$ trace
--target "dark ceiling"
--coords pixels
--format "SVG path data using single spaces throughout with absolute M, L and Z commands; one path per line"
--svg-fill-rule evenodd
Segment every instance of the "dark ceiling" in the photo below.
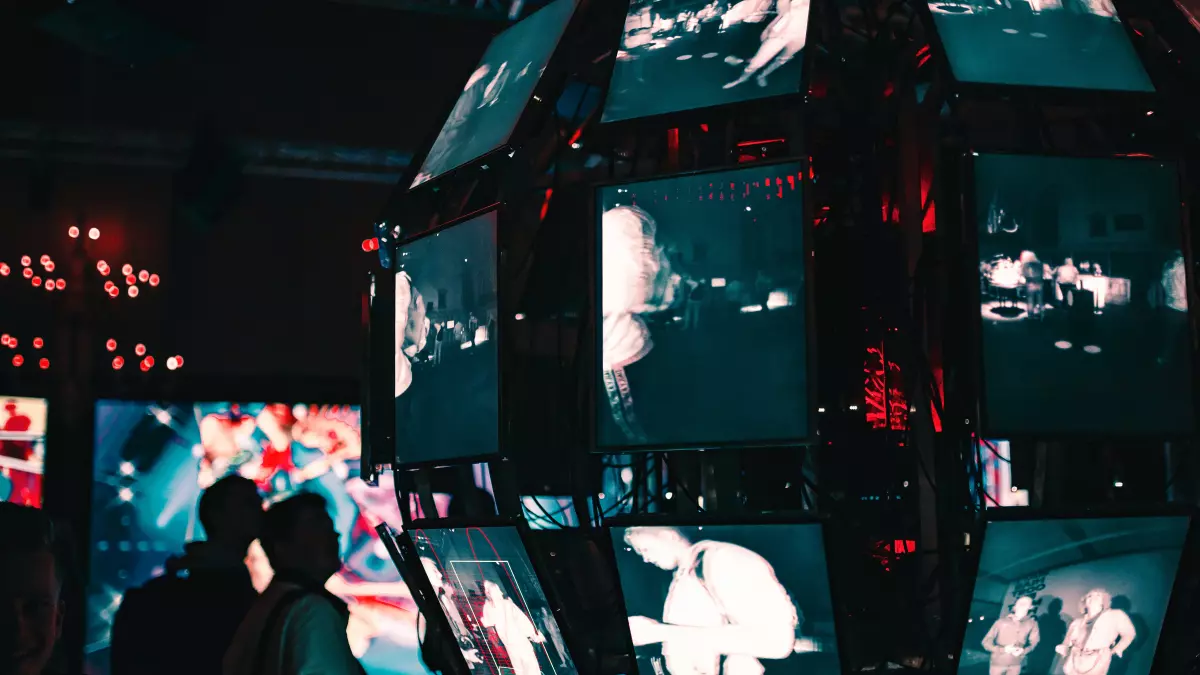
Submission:
M 98 127 L 190 133 L 202 118 L 214 119 L 225 133 L 241 137 L 411 151 L 440 120 L 491 36 L 503 24 L 451 14 L 401 10 L 322 0 L 170 0 L 78 0 L 72 5 L 60 0 L 12 21 L 0 21 L 0 80 L 3 91 L 0 121 L 33 121 L 65 127 Z

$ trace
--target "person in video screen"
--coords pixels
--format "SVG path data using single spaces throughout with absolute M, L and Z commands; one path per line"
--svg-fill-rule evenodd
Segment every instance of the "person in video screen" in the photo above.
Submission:
M 1064 642 L 1056 647 L 1058 654 L 1064 658 L 1063 668 L 1065 675 L 1107 675 L 1115 657 L 1122 658 L 1125 652 L 1136 638 L 1136 630 L 1129 616 L 1123 610 L 1112 608 L 1112 595 L 1104 589 L 1093 589 L 1080 599 L 1081 616 L 1073 621 L 1067 630 Z
M 802 619 L 787 589 L 780 583 L 771 564 L 752 550 L 726 542 L 707 540 L 694 543 L 673 527 L 632 527 L 625 531 L 624 541 L 648 563 L 674 574 L 660 620 L 637 615 L 628 619 L 634 647 L 660 643 L 667 672 L 671 675 L 761 675 L 765 671 L 761 659 L 787 659 L 793 652 L 807 649 L 795 636 Z
M 426 348 L 426 342 L 431 331 L 430 322 L 426 315 L 427 307 L 421 294 L 407 273 L 402 272 L 396 275 L 396 319 L 395 397 L 399 397 L 412 386 L 413 376 L 411 360 Z M 443 330 L 439 325 L 436 330 L 436 343 L 435 360 L 440 362 L 443 339 Z
M 506 596 L 499 585 L 491 581 L 484 580 L 485 599 L 481 621 L 481 625 L 486 628 L 494 628 L 509 657 L 515 675 L 537 675 L 541 671 L 533 644 L 545 642 L 545 638 L 537 629 L 531 620 L 519 606 Z
M 1040 640 L 1040 636 L 1036 618 L 1031 615 L 1034 600 L 1026 595 L 1016 600 L 1010 613 L 996 621 L 982 641 L 983 646 L 990 654 L 990 664 L 989 675 L 1020 675 L 1028 653 L 1037 647 Z
M 459 643 L 459 647 L 463 657 L 468 664 L 479 664 L 483 662 L 479 655 L 477 649 L 471 647 L 471 633 L 464 620 L 457 601 L 455 589 L 451 584 L 446 583 L 445 578 L 436 562 L 429 558 L 421 557 L 420 560 L 444 614 L 450 624 L 451 628 Z
M 770 75 L 789 62 L 803 50 L 806 41 L 810 0 L 777 0 L 777 16 L 768 25 L 761 35 L 762 44 L 738 78 L 724 85 L 723 89 L 730 89 L 746 82 L 754 76 L 759 87 L 766 87 Z

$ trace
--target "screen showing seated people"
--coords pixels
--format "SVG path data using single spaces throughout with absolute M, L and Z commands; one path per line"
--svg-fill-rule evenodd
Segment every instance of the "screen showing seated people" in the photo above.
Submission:
M 1186 264 L 1182 252 L 1182 226 L 1177 171 L 1173 164 L 1139 159 L 1093 159 L 985 154 L 975 159 L 975 215 L 978 233 L 984 409 L 986 427 L 1007 432 L 1062 434 L 1107 432 L 1133 434 L 1191 432 L 1193 414 Z
M 664 3 L 651 0 L 631 0 L 602 118 L 604 122 L 617 121 L 798 93 L 802 84 L 803 54 L 808 27 L 810 0 L 717 0 L 686 3 Z
M 1000 2 L 989 0 L 929 0 L 928 5 L 954 77 L 961 82 L 984 84 L 1134 92 L 1151 92 L 1155 90 L 1114 7 L 1113 0 L 1015 0 Z
M 1189 526 L 1188 517 L 1128 517 L 994 522 L 987 526 L 959 664 L 961 675 L 1110 675 L 1146 675 L 1150 672 Z
M 809 430 L 805 293 L 805 227 L 802 203 L 802 170 L 797 162 L 600 187 L 597 194 L 599 233 L 599 364 L 596 421 L 598 447 L 702 447 L 710 443 L 735 443 L 803 438 Z
M 499 449 L 499 353 L 498 348 L 496 211 L 490 212 L 400 246 L 396 277 L 396 354 L 395 358 L 396 456 L 404 464 L 435 462 L 495 454 Z
M 840 671 L 833 608 L 821 526 L 817 524 L 761 524 L 681 527 L 639 526 L 610 528 L 622 592 L 639 675 L 694 675 L 698 673 L 789 673 L 809 675 L 837 675 Z
M 577 671 L 566 645 L 560 628 L 516 528 L 511 526 L 413 530 L 411 536 L 418 556 L 445 618 L 471 671 L 480 675 L 574 675 Z
M 0 395 L 2 406 L 0 410 L 0 501 L 41 508 L 42 502 L 44 468 L 46 453 L 45 442 L 48 408 L 46 399 L 19 397 L 8 397 Z
M 429 181 L 500 148 L 508 142 L 529 102 L 539 81 L 572 17 L 578 0 L 556 0 L 494 38 L 474 71 L 467 80 L 462 92 L 424 161 L 412 187 Z
M 402 522 L 390 473 L 381 474 L 378 487 L 367 486 L 359 476 L 361 445 L 359 408 L 348 406 L 317 406 L 270 403 L 167 403 L 101 401 L 97 405 L 90 563 L 87 616 L 87 673 L 108 674 L 110 629 L 125 592 L 186 563 L 185 544 L 206 538 L 197 513 L 200 494 L 218 479 L 234 474 L 255 480 L 264 500 L 264 507 L 305 491 L 323 495 L 340 537 L 344 568 L 330 579 L 325 588 L 347 602 L 350 614 L 346 632 L 351 647 L 369 675 L 409 675 L 426 672 L 419 655 L 415 604 L 374 528 L 383 522 L 400 529 Z M 274 574 L 258 542 L 254 542 L 245 561 L 256 589 L 263 590 Z

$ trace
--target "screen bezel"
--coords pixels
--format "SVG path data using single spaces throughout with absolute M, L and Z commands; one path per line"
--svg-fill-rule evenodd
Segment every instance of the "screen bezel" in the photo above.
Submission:
M 680 514 L 648 514 L 607 518 L 603 522 L 602 553 L 606 558 L 607 567 L 613 572 L 617 605 L 621 615 L 623 647 L 630 660 L 630 675 L 639 675 L 636 663 L 636 652 L 628 626 L 628 613 L 624 590 L 617 564 L 615 546 L 612 529 L 638 526 L 685 527 L 714 526 L 802 525 L 816 525 L 820 527 L 826 570 L 826 582 L 830 594 L 839 670 L 844 675 L 850 675 L 845 621 L 838 609 L 838 594 L 835 583 L 834 566 L 831 561 L 832 541 L 829 518 L 807 512 L 775 512 L 752 515 L 719 515 L 707 512 Z
M 916 8 L 931 36 L 930 48 L 939 64 L 938 69 L 950 92 L 949 100 L 952 107 L 960 96 L 968 100 L 986 101 L 1028 100 L 1073 105 L 1128 108 L 1151 106 L 1161 98 L 1158 85 L 1137 48 L 1136 33 L 1125 18 L 1121 0 L 1113 0 L 1116 14 L 1134 54 L 1155 90 L 1149 91 L 1110 90 L 1022 84 L 986 83 L 961 80 L 955 75 L 950 57 L 943 41 L 933 12 L 928 5 L 928 0 L 916 0 Z
M 502 202 L 497 202 L 450 220 L 396 243 L 394 249 L 394 263 L 388 283 L 395 284 L 394 276 L 400 272 L 399 259 L 403 248 L 413 243 L 489 214 L 495 214 L 494 239 L 496 247 L 495 255 L 497 335 L 496 339 L 497 359 L 497 409 L 496 452 L 478 453 L 451 458 L 414 461 L 402 461 L 396 427 L 398 421 L 394 412 L 389 417 L 392 424 L 391 428 L 393 467 L 402 470 L 445 467 L 483 462 L 488 460 L 507 457 L 503 436 L 505 413 L 503 396 L 505 380 L 504 368 L 505 340 L 503 295 L 501 286 L 503 251 L 500 240 L 501 220 L 504 210 Z M 395 359 L 395 291 L 390 294 L 391 344 L 388 350 L 389 358 Z M 389 402 L 394 411 L 396 398 L 392 396 Z M 394 391 L 394 372 L 390 391 Z
M 577 31 L 578 24 L 591 0 L 552 0 L 574 3 L 574 8 L 567 23 L 550 52 L 546 67 L 540 76 L 515 123 L 505 139 L 497 146 L 474 158 L 447 169 L 418 185 L 413 185 L 452 111 L 464 90 L 456 89 L 448 104 L 444 103 L 440 109 L 445 112 L 438 118 L 442 121 L 422 142 L 405 172 L 398 186 L 402 193 L 415 192 L 446 184 L 456 176 L 462 176 L 477 168 L 495 161 L 506 162 L 510 152 L 515 151 L 539 117 L 556 104 L 557 97 L 550 93 L 559 88 L 564 74 L 558 57 L 567 36 Z M 498 37 L 515 28 L 538 12 L 548 8 L 547 4 L 493 35 L 473 67 L 478 68 L 487 52 Z
M 976 525 L 967 568 L 969 577 L 962 586 L 966 593 L 959 599 L 960 606 L 955 615 L 953 650 L 951 657 L 955 673 L 961 672 L 961 656 L 966 640 L 966 632 L 986 539 L 988 527 L 992 522 L 1009 522 L 1088 519 L 1103 520 L 1122 518 L 1185 517 L 1189 519 L 1182 548 L 1180 562 L 1176 569 L 1169 600 L 1165 609 L 1152 664 L 1157 664 L 1161 656 L 1171 617 L 1178 610 L 1176 596 L 1183 587 L 1183 570 L 1193 557 L 1194 529 L 1197 525 L 1197 508 L 1185 505 L 1119 507 L 1108 506 L 1067 509 L 1049 509 L 1030 507 L 1004 507 L 988 509 Z M 1158 672 L 1153 666 L 1151 672 Z
M 589 452 L 596 454 L 630 453 L 735 448 L 791 447 L 812 444 L 818 437 L 816 331 L 815 327 L 812 205 L 812 188 L 809 170 L 810 163 L 806 158 L 792 157 L 786 159 L 748 163 L 681 173 L 670 173 L 641 177 L 630 177 L 593 184 L 590 195 L 590 212 L 591 232 L 588 251 L 591 323 L 594 327 L 589 365 L 587 403 L 589 409 L 586 416 Z M 601 365 L 603 344 L 601 312 L 602 290 L 600 255 L 602 248 L 602 206 L 601 191 L 608 188 L 672 179 L 698 177 L 712 174 L 777 167 L 789 164 L 799 165 L 801 172 L 801 218 L 805 279 L 805 311 L 806 377 L 807 433 L 802 436 L 780 439 L 764 439 L 716 442 L 658 443 L 639 445 L 618 444 L 608 445 L 599 442 Z
M 1192 389 L 1192 417 L 1190 429 L 1172 433 L 1150 433 L 1117 431 L 1075 432 L 1062 431 L 1042 433 L 1025 430 L 1009 430 L 992 425 L 987 403 L 987 374 L 984 362 L 983 318 L 979 310 L 982 301 L 978 283 L 979 239 L 978 224 L 975 219 L 977 201 L 975 179 L 975 158 L 982 155 L 1037 158 L 1043 157 L 1088 160 L 1114 160 L 1149 162 L 1172 165 L 1175 169 L 1180 197 L 1180 248 L 1185 255 L 1186 281 L 1190 300 L 1195 297 L 1195 280 L 1192 268 L 1195 260 L 1188 225 L 1187 187 L 1183 162 L 1169 157 L 1121 154 L 1034 153 L 997 150 L 982 147 L 960 153 L 958 167 L 946 167 L 959 170 L 961 178 L 961 234 L 964 251 L 960 282 L 966 290 L 966 299 L 970 305 L 969 322 L 971 356 L 969 367 L 974 371 L 973 384 L 976 407 L 974 413 L 980 437 L 1048 441 L 1071 440 L 1181 440 L 1189 438 L 1195 433 L 1200 415 L 1200 393 L 1194 383 Z M 1189 306 L 1187 321 L 1189 328 L 1192 383 L 1200 374 L 1195 346 L 1196 327 L 1195 311 Z
M 806 103 L 808 99 L 813 61 L 810 57 L 810 48 L 817 33 L 814 19 L 818 14 L 819 2 L 810 2 L 805 45 L 801 55 L 802 61 L 801 76 L 796 92 L 753 98 L 735 102 L 714 104 L 698 108 L 693 108 L 611 120 L 606 120 L 604 116 L 612 86 L 617 63 L 616 56 L 624 36 L 624 20 L 615 36 L 610 66 L 605 78 L 605 95 L 599 106 L 600 118 L 598 123 L 602 128 L 617 130 L 632 128 L 636 125 L 646 125 L 665 128 L 691 123 L 712 122 L 714 118 L 723 119 L 750 112 L 776 110 L 781 107 L 789 109 L 798 104 Z M 621 0 L 625 7 L 621 16 L 626 19 L 633 0 Z
M 419 607 L 426 616 L 435 616 L 439 623 L 439 628 L 445 635 L 454 635 L 449 622 L 438 604 L 430 582 L 419 561 L 419 554 L 412 537 L 411 531 L 423 530 L 512 527 L 517 533 L 519 541 L 545 598 L 551 609 L 567 651 L 578 675 L 580 668 L 572 643 L 570 624 L 564 614 L 563 607 L 546 572 L 540 553 L 532 544 L 533 532 L 522 517 L 493 517 L 476 518 L 418 519 L 408 524 L 402 533 L 394 534 L 394 540 L 403 553 L 409 556 L 405 563 L 416 583 L 409 586 L 418 590 L 426 604 L 432 611 L 424 607 Z M 468 674 L 473 671 L 459 650 L 450 649 L 452 660 L 461 673 Z

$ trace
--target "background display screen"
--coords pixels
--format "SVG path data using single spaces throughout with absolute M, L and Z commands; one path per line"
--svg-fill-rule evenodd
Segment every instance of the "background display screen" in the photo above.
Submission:
M 0 396 L 0 501 L 41 508 L 42 502 L 44 468 L 46 451 L 45 444 L 48 407 L 45 399 Z
M 396 278 L 396 454 L 402 463 L 416 463 L 495 454 L 499 449 L 499 388 L 496 215 L 494 211 L 400 246 Z
M 1065 672 L 1074 675 L 1147 675 L 1150 671 L 1189 525 L 1188 517 L 1132 517 L 994 522 L 987 526 L 958 672 L 982 675 L 1007 667 L 1003 672 L 1048 675 Z
M 1141 92 L 1154 92 L 1154 87 L 1144 69 L 1115 10 L 1112 0 L 1016 0 L 998 3 L 987 0 L 932 0 L 928 4 L 955 78 L 963 82 L 989 84 Z
M 975 158 L 975 220 L 978 228 L 985 422 L 991 430 L 1034 433 L 1162 433 L 1191 431 L 1193 415 L 1186 267 L 1182 253 L 1180 199 L 1176 167 L 1156 161 L 985 155 Z
M 798 162 L 603 187 L 598 190 L 600 315 L 601 333 L 597 425 L 598 446 L 659 446 L 692 447 L 710 443 L 802 438 L 809 430 L 805 296 L 805 227 L 802 203 L 802 171 Z
M 840 671 L 831 595 L 821 527 L 815 524 L 682 527 L 610 527 L 621 586 L 640 675 L 692 675 L 696 673 L 743 672 L 802 673 L 809 675 L 837 675 Z M 732 629 L 726 645 L 736 653 L 722 653 L 703 637 L 716 627 Z M 758 659 L 747 654 L 763 654 Z
M 446 619 L 472 672 L 482 675 L 574 675 L 576 668 L 567 649 L 559 626 L 515 526 L 414 530 L 411 534 L 420 561 Z
M 810 0 L 716 0 L 675 7 L 678 3 L 662 3 L 651 0 L 631 0 L 602 118 L 605 122 L 629 119 L 795 93 L 800 90 L 810 5 Z
M 358 476 L 361 445 L 359 409 L 347 406 L 319 407 L 253 403 L 173 404 L 103 401 L 97 405 L 88 614 L 88 673 L 109 673 L 109 638 L 112 621 L 125 591 L 161 574 L 169 557 L 180 554 L 185 542 L 204 538 L 198 519 L 198 501 L 202 490 L 220 477 L 236 473 L 255 480 L 268 504 L 307 490 L 325 496 L 341 539 L 344 568 L 325 586 L 348 603 L 351 615 L 347 629 L 349 643 L 369 675 L 426 673 L 418 654 L 415 604 L 374 528 L 383 521 L 398 529 L 402 524 L 390 474 L 381 475 L 379 487 L 368 487 Z M 246 562 L 256 589 L 264 589 L 274 574 L 256 541 Z
M 425 159 L 412 187 L 422 184 L 499 148 L 508 142 L 573 14 L 577 0 L 556 0 L 493 39 L 477 67 L 468 80 L 463 91 Z

